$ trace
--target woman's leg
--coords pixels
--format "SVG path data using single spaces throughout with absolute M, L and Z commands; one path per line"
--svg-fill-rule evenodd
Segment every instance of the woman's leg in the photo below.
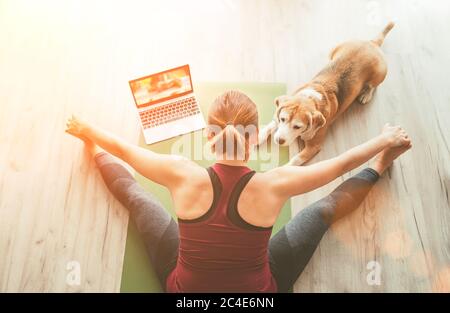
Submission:
M 94 158 L 107 187 L 112 193 L 129 211 L 131 217 L 137 225 L 137 228 L 145 243 L 146 249 L 163 288 L 165 288 L 165 282 L 166 278 L 176 264 L 178 254 L 179 236 L 177 223 L 157 200 L 140 186 L 126 168 L 116 161 L 113 156 L 105 152 L 96 153 Z
M 367 168 L 345 181 L 326 197 L 312 204 L 301 211 L 290 221 L 270 240 L 269 251 L 270 262 L 272 272 L 278 284 L 278 292 L 288 292 L 304 269 L 312 256 L 322 237 L 332 223 L 352 212 L 359 206 L 372 187 L 379 178 L 379 174 L 372 168 Z
M 372 166 L 345 181 L 334 190 L 331 194 L 309 206 L 300 212 L 271 239 L 269 249 L 270 264 L 272 272 L 278 284 L 278 292 L 288 292 L 300 275 L 312 256 L 322 237 L 332 223 L 352 212 L 359 206 L 379 177 L 392 163 L 396 158 L 412 147 L 409 145 L 385 149 L 376 156 Z

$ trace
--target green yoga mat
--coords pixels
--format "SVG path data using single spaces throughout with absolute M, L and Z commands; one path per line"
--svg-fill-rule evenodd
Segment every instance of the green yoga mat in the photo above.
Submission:
M 217 96 L 228 90 L 238 90 L 249 96 L 258 106 L 260 125 L 265 125 L 271 121 L 275 108 L 273 101 L 275 97 L 286 93 L 286 84 L 272 83 L 199 83 L 194 86 L 196 96 L 205 117 L 211 104 Z M 130 220 L 126 245 L 121 285 L 121 292 L 162 292 L 162 289 L 153 270 L 145 250 L 144 244 L 133 221 Z M 195 153 L 192 143 L 197 136 L 202 137 L 203 131 L 198 131 L 193 133 L 184 135 L 151 145 L 146 145 L 141 135 L 139 145 L 159 153 L 169 153 L 176 152 L 195 160 Z M 288 161 L 288 148 L 276 147 L 277 151 L 270 151 L 270 144 L 268 151 L 262 149 L 255 151 L 248 166 L 257 171 L 265 171 Z M 147 190 L 154 194 L 174 217 L 170 195 L 167 189 L 152 182 L 136 173 L 136 180 Z M 273 230 L 274 235 L 291 217 L 290 200 L 284 206 Z M 195 161 L 206 167 L 212 164 L 212 160 Z M 207 141 L 203 138 L 203 142 Z

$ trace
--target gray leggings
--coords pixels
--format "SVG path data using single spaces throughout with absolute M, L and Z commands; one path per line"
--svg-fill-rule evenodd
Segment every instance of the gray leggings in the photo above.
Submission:
M 276 234 L 271 239 L 269 245 L 269 258 L 271 270 L 278 286 L 278 292 L 289 292 L 309 261 L 324 234 L 332 223 L 355 210 L 363 200 L 379 177 L 378 173 L 370 168 L 366 168 L 341 184 L 327 196 L 303 209 Z M 129 172 L 109 154 L 102 152 L 95 156 L 96 163 L 107 186 L 114 196 L 129 210 L 132 220 L 136 223 L 138 230 L 144 241 L 149 257 L 163 288 L 167 277 L 176 265 L 178 254 L 179 236 L 177 223 L 157 200 L 140 186 Z

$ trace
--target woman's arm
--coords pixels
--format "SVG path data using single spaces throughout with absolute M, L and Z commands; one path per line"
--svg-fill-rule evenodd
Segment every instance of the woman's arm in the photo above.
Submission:
M 102 129 L 73 117 L 68 121 L 66 132 L 81 139 L 87 138 L 108 152 L 121 159 L 133 167 L 138 172 L 144 176 L 157 183 L 168 187 L 169 189 L 181 183 L 183 179 L 189 176 L 187 172 L 197 169 L 201 169 L 197 164 L 183 157 L 173 155 L 159 154 L 151 151 L 126 142 L 120 138 Z
M 275 191 L 283 198 L 287 198 L 313 190 L 322 186 L 332 181 L 338 177 L 351 170 L 358 167 L 369 160 L 385 148 L 399 146 L 410 143 L 408 136 L 401 127 L 385 125 L 381 134 L 370 140 L 343 153 L 336 157 L 310 165 L 304 166 L 292 166 L 286 165 L 267 172 L 271 177 L 269 181 L 273 182 Z

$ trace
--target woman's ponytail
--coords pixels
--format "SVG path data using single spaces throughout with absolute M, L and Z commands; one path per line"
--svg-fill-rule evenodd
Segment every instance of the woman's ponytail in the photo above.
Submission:
M 244 131 L 240 132 L 237 128 L 241 128 L 241 125 L 236 126 L 232 124 L 228 124 L 214 135 L 214 137 L 210 140 L 210 144 L 214 152 L 215 152 L 220 156 L 222 156 L 228 160 L 234 159 L 241 160 L 248 160 L 248 147 L 247 142 Z
M 255 103 L 246 95 L 238 91 L 228 91 L 217 98 L 212 105 L 209 111 L 208 116 L 209 139 L 211 147 L 218 157 L 223 157 L 229 160 L 234 159 L 243 160 L 247 161 L 249 157 L 249 141 L 250 135 L 256 136 L 258 125 L 258 115 Z

